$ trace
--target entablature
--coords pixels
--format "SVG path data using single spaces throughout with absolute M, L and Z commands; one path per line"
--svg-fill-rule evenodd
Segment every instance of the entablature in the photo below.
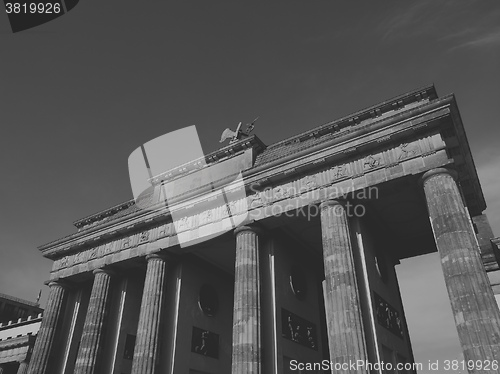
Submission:
M 467 203 L 479 210 L 484 204 L 484 197 L 477 193 L 478 182 L 474 167 L 468 160 L 472 160 L 453 94 L 425 103 L 392 116 L 365 123 L 342 133 L 335 134 L 319 144 L 288 156 L 247 169 L 242 173 L 247 193 L 246 204 L 256 221 L 270 216 L 266 211 L 275 204 L 283 204 L 279 200 L 296 200 L 303 204 L 309 204 L 330 196 L 327 192 L 340 187 L 354 191 L 407 175 L 418 174 L 435 167 L 456 164 L 461 181 L 472 181 L 473 195 L 464 187 Z M 170 210 L 164 207 L 158 207 L 151 210 L 137 210 L 116 219 L 39 247 L 45 257 L 58 260 L 86 251 L 92 256 L 105 256 L 121 250 L 148 243 L 156 236 L 152 231 L 164 226 L 168 237 L 175 237 Z M 184 209 L 183 216 L 188 217 L 195 208 L 189 201 L 171 205 L 170 209 Z M 273 195 L 283 197 L 275 201 L 267 201 L 266 190 L 282 191 Z M 453 149 L 458 149 L 462 158 L 454 157 Z M 111 249 L 110 243 L 118 242 L 127 244 L 116 244 L 117 249 Z M 317 191 L 306 199 L 303 195 L 311 191 Z M 167 247 L 179 244 L 174 240 L 170 240 Z M 197 228 L 186 224 L 186 231 Z M 211 217 L 218 217 L 214 209 Z M 290 190 L 295 190 L 294 194 L 286 194 Z M 59 263 L 54 270 L 61 268 Z M 199 221 L 200 217 L 192 219 Z

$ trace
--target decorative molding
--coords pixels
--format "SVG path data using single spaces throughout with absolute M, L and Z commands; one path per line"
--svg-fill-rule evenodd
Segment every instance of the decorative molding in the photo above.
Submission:
M 378 323 L 396 336 L 402 339 L 404 338 L 404 332 L 403 323 L 399 313 L 396 309 L 375 292 L 373 292 L 374 296 L 374 301 L 376 318 Z
M 450 104 L 454 103 L 454 96 L 447 96 L 422 107 L 415 111 L 407 111 L 404 118 L 399 117 L 395 119 L 389 117 L 376 123 L 362 125 L 363 137 L 356 137 L 357 129 L 343 131 L 320 145 L 315 145 L 309 150 L 307 146 L 298 153 L 296 160 L 290 155 L 281 162 L 269 166 L 269 169 L 265 168 L 266 164 L 260 164 L 255 168 L 244 171 L 243 175 L 247 183 L 247 189 L 254 185 L 258 185 L 260 180 L 268 178 L 275 183 L 280 180 L 291 175 L 283 173 L 286 169 L 295 168 L 289 172 L 297 173 L 316 165 L 312 164 L 315 154 L 319 158 L 327 156 L 329 160 L 337 160 L 344 163 L 362 150 L 365 155 L 371 149 L 380 147 L 377 139 L 389 135 L 400 138 L 404 136 L 413 136 L 410 132 L 413 127 L 423 121 L 431 120 L 430 125 L 438 128 L 434 131 L 439 131 L 440 122 L 432 120 L 450 115 Z M 123 230 L 124 222 L 140 222 L 140 226 L 148 226 L 145 220 L 164 221 L 169 219 L 170 214 L 167 209 L 151 212 L 135 209 L 131 209 L 118 217 L 96 222 L 83 228 L 77 232 L 38 247 L 45 257 L 52 259 L 56 259 L 63 253 L 75 251 L 79 248 L 94 246 L 92 238 L 97 234 L 101 235 L 103 240 L 109 240 L 119 234 L 118 230 Z M 360 161 L 352 166 L 352 178 L 359 178 L 365 174 Z M 442 159 L 442 155 L 432 154 L 428 159 Z M 373 125 L 375 133 L 366 133 L 367 127 Z M 398 163 L 396 161 L 384 160 L 387 166 Z M 440 149 L 440 144 L 434 144 L 433 149 Z M 335 127 L 335 124 L 328 124 L 324 128 Z M 189 199 L 188 195 L 183 195 L 179 199 Z M 404 173 L 393 168 L 394 173 Z M 284 145 L 286 141 L 274 145 Z M 176 201 L 170 201 L 175 205 Z
M 280 202 L 287 200 L 291 209 L 297 209 L 325 198 L 334 198 L 344 192 L 351 192 L 405 175 L 418 173 L 435 168 L 437 164 L 445 165 L 450 162 L 446 156 L 445 145 L 439 134 L 434 134 L 406 143 L 404 147 L 408 153 L 403 152 L 401 146 L 385 149 L 373 154 L 356 159 L 349 162 L 331 166 L 321 171 L 256 192 L 243 199 L 231 201 L 230 205 L 233 216 L 245 214 L 248 206 L 248 216 L 255 220 L 261 220 L 273 215 L 273 206 L 278 206 L 282 209 L 288 209 Z M 66 254 L 71 250 L 69 245 L 64 257 L 54 260 L 51 279 L 67 277 L 78 273 L 87 272 L 106 264 L 148 254 L 163 248 L 173 247 L 178 244 L 177 234 L 182 233 L 197 232 L 204 228 L 208 231 L 231 223 L 225 206 L 217 206 L 190 215 L 186 210 L 186 216 L 175 222 L 161 223 L 123 237 L 114 239 L 104 244 L 98 244 L 77 253 Z M 432 147 L 434 154 L 428 167 L 421 154 L 423 150 L 428 151 L 428 147 Z M 400 167 L 394 172 L 387 164 Z
M 193 326 L 192 330 L 191 347 L 191 352 L 216 359 L 218 359 L 219 355 L 219 335 L 213 332 L 196 327 Z
M 306 320 L 283 308 L 281 309 L 282 327 L 282 337 L 309 348 L 318 351 L 318 338 L 315 324 Z

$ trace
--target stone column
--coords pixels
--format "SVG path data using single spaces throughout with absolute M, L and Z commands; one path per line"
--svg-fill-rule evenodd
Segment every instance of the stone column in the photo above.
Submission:
M 26 374 L 28 369 L 28 363 L 26 360 L 21 362 L 17 371 L 17 374 Z
M 440 257 L 446 285 L 465 360 L 498 360 L 500 356 L 500 313 L 491 287 L 483 265 L 471 223 L 456 182 L 456 172 L 442 168 L 438 168 L 427 172 L 422 176 L 422 180 L 432 228 Z M 473 373 L 500 373 L 500 370 L 483 371 L 477 370 Z
M 48 374 L 48 370 L 47 370 L 54 340 L 62 313 L 63 306 L 65 297 L 67 293 L 67 287 L 61 281 L 52 281 L 49 283 L 50 291 L 46 307 L 44 311 L 40 329 L 37 335 L 33 351 L 28 370 L 28 374 Z
M 101 268 L 94 270 L 94 280 L 88 307 L 75 366 L 75 374 L 90 374 L 99 373 L 99 361 L 103 348 L 103 339 L 106 321 L 111 297 L 110 290 L 111 279 L 114 274 L 111 270 Z
M 232 356 L 232 374 L 261 374 L 261 350 L 260 285 L 259 260 L 259 233 L 256 228 L 245 226 L 235 229 L 236 242 L 235 277 L 234 302 L 233 327 Z
M 344 205 L 338 201 L 330 200 L 320 204 L 325 280 L 325 303 L 330 359 L 334 363 L 347 364 L 359 360 L 368 361 L 361 310 L 360 299 L 356 277 L 348 220 Z M 349 370 L 335 371 L 339 373 L 369 373 L 365 368 L 355 371 Z
M 152 374 L 159 373 L 157 369 L 160 352 L 161 332 L 160 324 L 161 326 L 162 313 L 164 308 L 163 303 L 165 290 L 165 280 L 167 265 L 167 256 L 163 254 L 151 254 L 146 256 L 147 264 L 147 269 L 142 299 L 132 366 L 131 374 Z

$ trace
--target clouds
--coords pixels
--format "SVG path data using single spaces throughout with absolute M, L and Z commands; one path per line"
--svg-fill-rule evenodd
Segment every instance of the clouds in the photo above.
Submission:
M 457 45 L 449 50 L 450 51 L 460 48 L 469 48 L 492 47 L 496 47 L 500 46 L 500 26 L 498 29 L 488 33 L 475 35 L 471 40 L 467 40 L 462 43 Z
M 439 2 L 429 1 L 421 1 L 410 4 L 406 2 L 393 8 L 387 15 L 378 28 L 378 32 L 383 40 L 389 43 L 416 38 L 430 38 L 442 45 L 446 51 L 450 52 L 461 48 L 482 48 L 496 46 L 500 46 L 500 7 L 494 2 L 488 2 L 448 0 Z

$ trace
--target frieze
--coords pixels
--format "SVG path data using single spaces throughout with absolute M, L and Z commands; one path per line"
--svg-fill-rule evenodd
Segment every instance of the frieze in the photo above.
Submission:
M 158 228 L 158 234 L 157 239 L 160 239 L 164 237 L 169 236 L 171 235 L 173 223 L 169 223 L 163 225 Z
M 270 187 L 263 191 L 256 191 L 245 198 L 230 202 L 230 205 L 223 205 L 181 218 L 175 224 L 171 222 L 162 224 L 104 244 L 95 245 L 83 251 L 67 255 L 53 262 L 52 276 L 67 276 L 75 273 L 67 272 L 56 274 L 60 269 L 67 269 L 86 262 L 98 263 L 100 259 L 121 251 L 128 251 L 137 246 L 145 246 L 144 251 L 170 247 L 178 244 L 178 240 L 172 240 L 177 234 L 206 226 L 209 232 L 209 225 L 220 224 L 226 225 L 229 211 L 233 216 L 248 213 L 250 218 L 259 220 L 267 217 L 272 214 L 272 209 L 266 209 L 286 199 L 297 209 L 339 191 L 337 190 L 363 188 L 367 185 L 354 183 L 356 178 L 380 168 L 384 174 L 377 180 L 382 181 L 399 177 L 405 173 L 402 166 L 400 172 L 391 172 L 389 166 L 402 165 L 413 158 L 422 157 L 422 152 L 436 152 L 436 160 L 432 161 L 433 168 L 439 163 L 444 164 L 449 163 L 444 150 L 445 145 L 438 133 L 409 143 L 405 143 L 349 162 L 336 165 L 308 176 L 291 181 L 279 186 Z M 83 267 L 81 271 L 89 271 Z M 141 255 L 134 252 L 133 256 Z M 388 159 L 395 163 L 388 163 Z M 158 241 L 162 243 L 152 244 Z
M 207 210 L 205 211 L 200 213 L 200 216 L 199 221 L 200 225 L 205 225 L 211 222 L 212 220 L 212 212 L 211 210 Z
M 99 246 L 97 250 L 97 257 L 99 258 L 104 256 L 105 254 L 105 250 L 106 244 L 103 244 Z
M 306 188 L 306 190 L 309 190 L 314 189 L 318 187 L 318 184 L 316 179 L 316 175 L 309 175 L 309 176 L 304 177 L 302 181 Z
M 370 155 L 364 159 L 363 164 L 363 169 L 366 170 L 373 169 L 381 165 L 382 163 L 382 159 L 381 155 L 377 154 L 378 155 Z
M 140 233 L 139 239 L 139 243 L 141 244 L 149 241 L 150 233 L 150 231 L 144 231 Z
M 397 158 L 398 161 L 413 157 L 418 153 L 418 142 L 417 144 L 411 143 L 403 143 L 398 147 L 399 153 L 399 154 Z
M 112 253 L 114 248 L 118 242 L 118 240 L 113 241 L 108 243 L 106 243 L 104 250 L 104 255 L 107 255 Z
M 131 245 L 132 237 L 126 237 L 122 239 L 121 248 L 122 249 L 129 248 Z
M 289 184 L 287 185 L 274 187 L 273 192 L 273 197 L 274 195 L 277 200 L 285 199 L 290 197 L 293 190 Z
M 263 205 L 263 203 L 260 192 L 255 193 L 255 194 L 248 196 L 249 201 L 249 205 L 250 209 L 253 209 L 259 207 Z
M 86 255 L 86 251 L 82 251 L 84 252 L 79 252 L 75 254 L 75 256 L 73 260 L 73 264 L 78 264 L 84 262 L 85 262 L 85 257 L 86 259 L 85 253 Z
M 175 228 L 177 232 L 187 231 L 187 230 L 191 229 L 191 223 L 193 219 L 193 217 L 191 216 L 187 216 L 181 218 L 175 222 Z
M 348 166 L 347 164 L 343 164 L 341 165 L 337 165 L 330 169 L 331 170 L 331 174 L 333 178 L 333 180 L 337 180 L 348 176 L 349 171 L 348 170 Z
M 93 248 L 89 250 L 89 252 L 88 261 L 92 260 L 96 258 L 97 258 L 98 252 L 98 248 Z

